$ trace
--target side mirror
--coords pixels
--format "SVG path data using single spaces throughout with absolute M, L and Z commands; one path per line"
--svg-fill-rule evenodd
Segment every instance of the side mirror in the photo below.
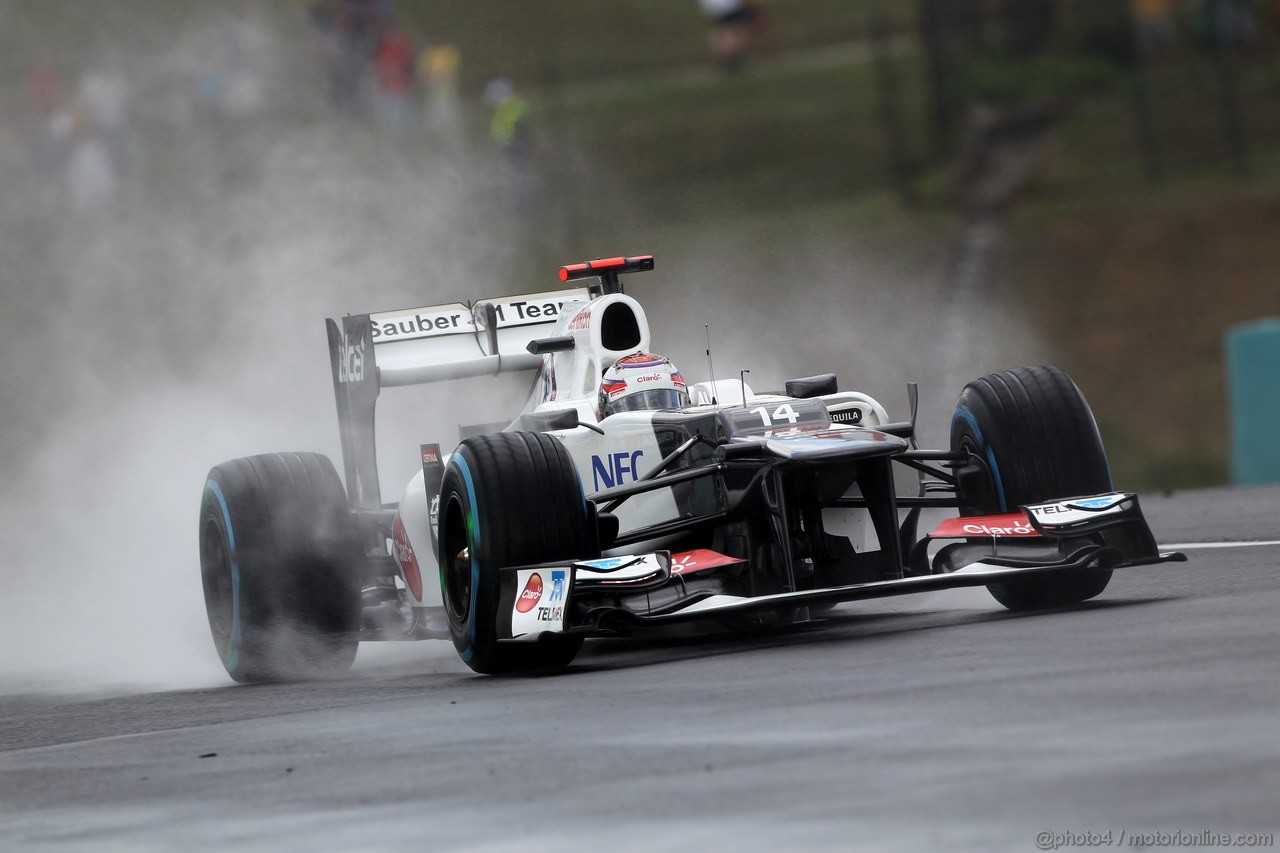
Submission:
M 531 340 L 526 347 L 527 351 L 535 355 L 572 350 L 575 348 L 575 339 L 571 336 L 558 336 Z
M 514 427 L 519 430 L 538 432 L 543 432 L 555 430 L 565 430 L 583 427 L 603 435 L 605 431 L 595 424 L 580 421 L 577 409 L 562 409 L 542 412 L 528 412 L 519 416 L 514 423 Z
M 602 551 L 613 547 L 616 542 L 620 529 L 620 520 L 613 514 L 601 510 L 596 512 L 596 523 L 599 546 Z

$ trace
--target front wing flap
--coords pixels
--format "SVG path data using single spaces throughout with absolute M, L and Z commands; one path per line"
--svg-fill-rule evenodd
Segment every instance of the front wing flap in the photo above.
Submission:
M 913 574 L 948 574 L 977 561 L 1012 568 L 1072 564 L 1083 556 L 1099 568 L 1113 568 L 1186 558 L 1179 554 L 1161 555 L 1134 493 L 1115 492 L 1027 505 L 1015 513 L 947 519 L 913 548 L 909 563 Z M 943 540 L 964 540 L 944 546 L 930 561 L 928 547 Z

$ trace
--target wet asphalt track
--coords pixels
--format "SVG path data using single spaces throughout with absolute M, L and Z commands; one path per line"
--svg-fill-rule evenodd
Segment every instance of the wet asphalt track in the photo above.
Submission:
M 1276 830 L 1280 823 L 1280 545 L 1191 550 L 1189 563 L 1120 571 L 1101 600 L 1076 609 L 1028 616 L 1007 615 L 981 589 L 841 606 L 823 623 L 768 636 L 637 647 L 596 643 L 564 676 L 502 680 L 473 677 L 438 643 L 380 649 L 360 660 L 350 678 L 332 683 L 212 689 L 95 699 L 23 695 L 0 698 L 0 849 L 473 850 L 605 848 L 611 851 L 848 849 L 1035 850 L 1037 832 Z M 1161 543 L 1280 539 L 1280 488 L 1147 497 L 1144 504 Z

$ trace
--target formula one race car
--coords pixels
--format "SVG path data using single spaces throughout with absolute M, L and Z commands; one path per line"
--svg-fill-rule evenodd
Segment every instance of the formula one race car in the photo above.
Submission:
M 986 586 L 1005 608 L 1026 609 L 1068 606 L 1101 594 L 1116 568 L 1185 558 L 1159 551 L 1133 494 L 1113 490 L 1107 460 L 1091 410 L 1070 377 L 1054 367 L 1027 367 L 988 375 L 965 385 L 954 410 L 948 450 L 919 450 L 915 441 L 916 388 L 910 385 L 911 420 L 893 423 L 875 398 L 840 388 L 832 373 L 792 379 L 781 393 L 754 393 L 742 378 L 687 384 L 666 358 L 652 354 L 645 309 L 621 288 L 618 275 L 653 269 L 653 258 L 609 258 L 561 268 L 562 282 L 591 281 L 588 287 L 328 320 L 327 325 L 347 488 L 326 456 L 285 452 L 232 460 L 212 468 L 205 485 L 200 522 L 201 569 L 210 627 L 223 664 L 238 682 L 328 674 L 350 666 L 359 641 L 449 637 L 468 666 L 481 673 L 555 669 L 571 663 L 586 637 L 638 635 L 680 625 L 721 630 L 796 622 L 839 602 L 963 586 Z M 396 505 L 382 503 L 374 441 L 374 407 L 382 388 L 511 372 L 530 371 L 535 383 L 522 413 L 500 432 L 463 426 L 461 444 L 422 444 L 421 466 Z M 925 536 L 916 533 L 921 511 L 936 506 L 959 511 Z

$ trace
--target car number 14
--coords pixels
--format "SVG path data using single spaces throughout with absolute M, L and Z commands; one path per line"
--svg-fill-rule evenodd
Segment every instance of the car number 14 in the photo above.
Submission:
M 781 421 L 785 421 L 793 426 L 801 417 L 789 403 L 785 403 L 775 408 L 771 415 L 766 407 L 758 407 L 750 410 L 750 413 L 759 415 L 762 421 L 763 426 L 770 427 Z

